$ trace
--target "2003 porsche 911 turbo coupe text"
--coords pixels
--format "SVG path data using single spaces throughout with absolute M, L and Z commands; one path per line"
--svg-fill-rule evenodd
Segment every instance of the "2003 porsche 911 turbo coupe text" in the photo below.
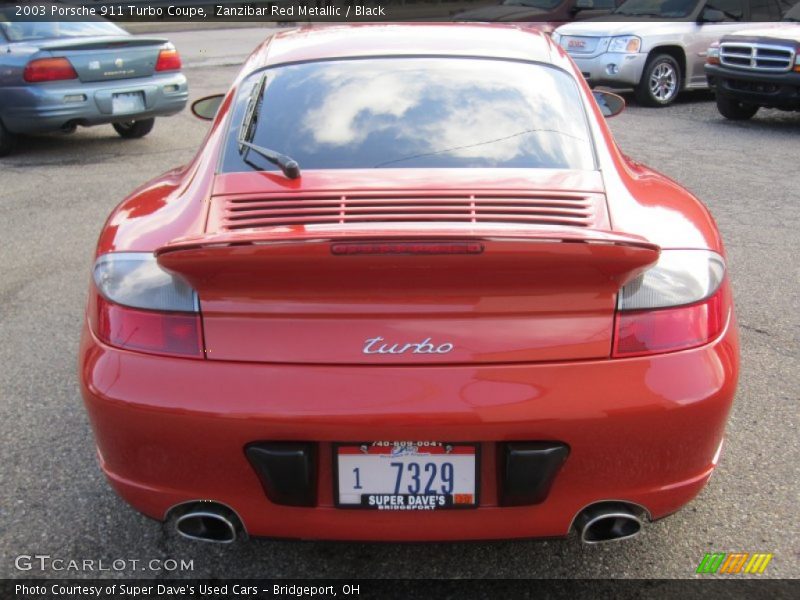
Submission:
M 622 110 L 621 98 L 589 89 L 566 54 L 542 34 L 504 25 L 378 24 L 299 29 L 274 35 L 252 54 L 227 94 L 195 102 L 194 113 L 214 120 L 196 159 L 133 192 L 109 217 L 98 242 L 80 356 L 82 389 L 103 470 L 119 494 L 147 516 L 171 520 L 184 536 L 228 543 L 240 535 L 317 539 L 438 540 L 565 536 L 574 528 L 587 543 L 634 536 L 645 522 L 673 513 L 699 493 L 717 463 L 737 380 L 738 344 L 723 246 L 712 217 L 699 201 L 674 182 L 621 155 L 603 118 Z

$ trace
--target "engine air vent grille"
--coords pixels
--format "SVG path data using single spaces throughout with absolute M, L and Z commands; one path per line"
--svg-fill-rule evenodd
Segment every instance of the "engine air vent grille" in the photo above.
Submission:
M 604 197 L 598 194 L 544 193 L 515 193 L 511 194 L 439 195 L 315 195 L 267 197 L 235 197 L 225 199 L 219 219 L 219 229 L 227 231 L 293 226 L 351 224 L 359 223 L 450 222 L 485 224 L 515 224 L 590 227 L 597 226 L 598 214 L 605 214 L 601 207 Z

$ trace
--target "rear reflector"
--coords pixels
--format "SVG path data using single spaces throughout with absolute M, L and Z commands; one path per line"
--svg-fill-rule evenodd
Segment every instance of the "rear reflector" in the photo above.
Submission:
M 196 313 L 178 313 L 147 311 L 126 307 L 111 303 L 98 294 L 96 298 L 97 310 L 95 329 L 99 338 L 107 344 L 121 348 L 141 352 L 199 358 L 203 357 L 201 316 Z
M 159 72 L 164 71 L 179 70 L 182 66 L 181 60 L 178 52 L 173 48 L 160 50 L 156 65 L 155 70 Z
M 282 442 L 260 442 L 248 445 L 245 449 L 245 454 L 261 480 L 266 495 L 273 504 L 310 507 L 316 505 L 317 495 L 317 456 L 316 444 L 308 442 Z
M 480 242 L 347 242 L 345 243 L 335 243 L 331 245 L 331 251 L 333 255 L 374 255 L 378 254 L 399 255 L 442 255 L 465 254 L 481 254 L 484 248 Z
M 553 442 L 510 442 L 502 445 L 501 466 L 499 476 L 501 495 L 501 504 L 505 506 L 517 506 L 541 503 L 547 496 L 556 474 L 569 455 L 569 447 L 563 443 Z
M 702 345 L 714 339 L 723 330 L 729 304 L 726 293 L 728 287 L 722 286 L 713 296 L 701 302 L 686 306 L 639 311 L 619 312 L 616 317 L 613 356 L 618 357 L 638 356 L 682 350 Z
M 77 74 L 70 62 L 65 58 L 42 58 L 30 61 L 25 67 L 23 75 L 25 81 L 32 83 L 63 80 L 77 79 Z

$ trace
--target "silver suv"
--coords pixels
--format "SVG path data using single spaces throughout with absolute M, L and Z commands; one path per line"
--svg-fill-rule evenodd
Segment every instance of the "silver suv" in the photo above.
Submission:
M 682 90 L 707 88 L 704 66 L 708 47 L 725 34 L 753 27 L 764 27 L 764 21 L 776 22 L 792 0 L 628 0 L 601 20 L 570 23 L 558 28 L 552 36 L 568 52 L 590 84 L 619 88 L 634 88 L 637 101 L 646 106 L 665 106 L 671 103 Z

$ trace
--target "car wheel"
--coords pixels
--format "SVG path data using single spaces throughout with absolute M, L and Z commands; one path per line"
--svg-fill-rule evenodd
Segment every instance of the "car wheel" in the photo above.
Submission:
M 0 120 L 0 156 L 8 155 L 12 152 L 16 144 L 16 136 L 7 130 Z
M 146 135 L 153 129 L 155 118 L 139 120 L 132 121 L 113 123 L 113 127 L 120 136 L 127 139 L 132 139 L 144 137 Z
M 656 107 L 666 106 L 673 102 L 681 89 L 682 75 L 679 63 L 669 54 L 659 54 L 649 58 L 644 69 L 641 79 L 635 90 L 635 94 L 639 103 L 645 106 Z
M 760 107 L 758 105 L 746 103 L 717 93 L 716 102 L 718 110 L 725 118 L 732 120 L 747 120 L 754 116 Z

